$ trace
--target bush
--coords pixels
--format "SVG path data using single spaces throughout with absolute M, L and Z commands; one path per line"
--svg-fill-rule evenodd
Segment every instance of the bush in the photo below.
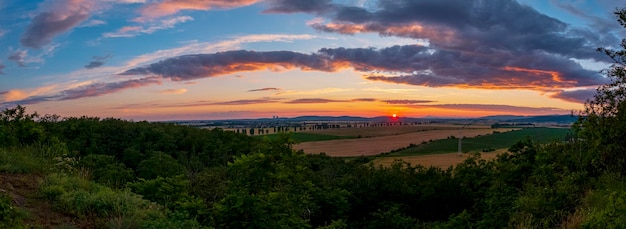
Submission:
M 147 228 L 155 222 L 169 222 L 165 209 L 156 204 L 144 199 L 139 195 L 133 193 L 128 190 L 114 190 L 96 183 L 77 177 L 64 175 L 52 174 L 45 179 L 40 186 L 40 194 L 47 199 L 52 200 L 55 207 L 64 213 L 73 215 L 82 218 L 88 218 L 102 226 L 107 225 L 114 227 L 122 227 L 139 228 L 146 226 Z M 198 224 L 194 220 L 188 219 L 177 219 L 192 225 Z M 178 224 L 167 224 L 170 225 L 180 225 Z

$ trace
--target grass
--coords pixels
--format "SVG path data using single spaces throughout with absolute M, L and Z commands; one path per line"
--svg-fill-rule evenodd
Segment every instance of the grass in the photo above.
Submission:
M 292 139 L 297 143 L 306 142 L 323 141 L 341 139 L 353 139 L 358 137 L 352 136 L 341 136 L 322 134 L 313 133 L 295 132 L 288 133 Z M 266 137 L 273 140 L 274 139 L 279 138 L 277 137 L 281 134 L 270 134 L 266 135 L 259 135 L 254 137 L 258 137 L 262 138 Z
M 462 140 L 462 148 L 463 152 L 476 151 L 482 152 L 483 150 L 487 151 L 504 148 L 508 148 L 516 142 L 528 138 L 537 142 L 548 142 L 556 140 L 562 140 L 570 130 L 569 129 L 555 128 L 529 128 L 525 129 L 517 130 L 502 133 L 498 133 L 470 138 L 466 138 Z M 385 155 L 386 156 L 419 155 L 436 154 L 456 152 L 458 151 L 458 139 L 445 139 L 437 140 L 418 145 L 414 145 L 401 149 L 393 151 Z

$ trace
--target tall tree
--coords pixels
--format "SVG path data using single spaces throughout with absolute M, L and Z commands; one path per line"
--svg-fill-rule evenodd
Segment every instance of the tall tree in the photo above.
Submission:
M 582 140 L 586 141 L 586 145 L 592 154 L 591 161 L 598 169 L 619 172 L 626 175 L 626 140 L 626 101 L 626 39 L 622 39 L 619 49 L 601 48 L 597 50 L 604 53 L 613 60 L 613 64 L 603 72 L 611 82 L 599 87 L 595 96 L 587 102 L 581 118 L 575 127 L 581 134 Z M 619 22 L 622 26 L 626 28 L 626 7 L 615 12 Z

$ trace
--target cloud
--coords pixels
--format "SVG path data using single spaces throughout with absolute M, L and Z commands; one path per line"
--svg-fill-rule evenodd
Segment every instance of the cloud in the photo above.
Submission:
M 187 92 L 187 89 L 185 88 L 182 88 L 178 89 L 168 89 L 160 91 L 161 94 L 168 95 L 178 95 L 183 94 Z
M 125 26 L 121 28 L 116 32 L 104 33 L 102 37 L 109 38 L 130 37 L 134 37 L 143 34 L 151 34 L 159 30 L 174 28 L 178 24 L 193 20 L 193 18 L 186 16 L 178 16 L 180 17 L 175 17 L 167 19 L 161 20 L 155 23 L 151 23 L 150 25 L 145 27 L 143 26 Z
M 18 64 L 18 66 L 22 67 L 26 67 L 26 64 L 25 64 L 27 56 L 28 56 L 27 51 L 28 50 L 17 49 L 19 50 L 17 50 L 9 55 L 8 60 L 13 61 Z
M 349 101 L 358 102 L 373 102 L 378 101 L 378 99 L 372 98 L 356 98 Z
M 105 83 L 94 83 L 73 88 L 61 91 L 55 94 L 41 95 L 35 95 L 20 99 L 6 102 L 0 102 L 0 107 L 5 107 L 17 105 L 22 105 L 35 104 L 48 101 L 57 101 L 70 100 L 88 97 L 94 97 L 113 93 L 131 88 L 136 88 L 149 85 L 161 84 L 161 80 L 154 77 L 149 77 L 145 78 L 135 79 L 117 82 Z
M 380 0 L 376 7 L 367 8 L 335 4 L 325 0 L 313 1 L 278 1 L 271 1 L 267 11 L 291 13 L 302 12 L 317 15 L 322 17 L 309 22 L 310 26 L 320 31 L 344 34 L 375 33 L 380 35 L 408 38 L 428 42 L 423 48 L 405 46 L 395 54 L 405 54 L 406 59 L 378 60 L 357 54 L 353 50 L 329 49 L 327 54 L 337 60 L 337 54 L 350 61 L 353 67 L 358 71 L 386 70 L 394 73 L 372 73 L 365 78 L 376 81 L 436 87 L 449 86 L 461 87 L 514 88 L 527 88 L 535 90 L 546 90 L 550 88 L 568 88 L 579 86 L 599 85 L 606 82 L 598 73 L 587 70 L 575 63 L 575 59 L 609 63 L 609 59 L 604 55 L 595 51 L 595 47 L 607 44 L 615 44 L 616 40 L 611 28 L 615 25 L 567 7 L 570 12 L 586 18 L 598 25 L 598 29 L 573 28 L 554 18 L 544 15 L 532 8 L 512 0 L 493 1 L 465 0 Z M 394 67 L 389 62 L 397 62 Z
M 5 30 L 0 29 L 0 37 L 1 37 L 8 33 L 8 32 L 9 31 Z
M 302 12 L 309 13 L 322 14 L 330 11 L 335 7 L 331 0 L 269 0 L 265 1 L 270 5 L 264 12 L 271 13 L 295 13 Z
M 413 104 L 430 103 L 435 101 L 427 100 L 381 100 L 384 102 L 390 104 Z
M 531 115 L 562 114 L 566 114 L 572 112 L 569 110 L 565 110 L 560 108 L 548 107 L 535 107 L 513 106 L 508 105 L 486 104 L 436 104 L 434 105 L 413 105 L 413 107 L 420 108 L 426 108 L 424 107 L 447 109 L 451 110 L 468 111 L 473 111 L 492 112 L 500 114 L 520 114 Z
M 98 20 L 94 19 L 82 24 L 80 27 L 93 27 L 101 25 L 107 24 L 106 22 L 102 20 Z
M 195 43 L 195 42 L 181 47 L 170 49 L 161 50 L 151 53 L 138 56 L 127 62 L 127 67 L 134 67 L 143 64 L 149 63 L 158 60 L 194 53 L 204 53 L 236 49 L 240 48 L 240 45 L 248 43 L 267 42 L 290 42 L 296 40 L 308 40 L 316 38 L 316 36 L 305 34 L 252 34 L 250 35 L 235 37 L 224 41 L 213 43 L 205 42 Z
M 92 61 L 85 65 L 84 68 L 89 69 L 100 67 L 106 62 L 103 62 L 111 57 L 111 56 L 112 55 L 108 54 L 104 56 L 94 56 L 92 57 Z
M 288 51 L 257 52 L 244 50 L 234 51 L 220 52 L 212 54 L 204 54 L 188 55 L 171 58 L 143 67 L 135 68 L 125 71 L 119 75 L 155 75 L 171 79 L 175 81 L 183 81 L 247 71 L 272 70 L 288 69 L 299 68 L 303 70 L 310 70 L 333 71 L 337 67 L 315 55 L 311 55 Z
M 2 71 L 5 67 L 5 65 L 1 64 L 0 65 L 0 75 L 4 75 L 5 73 Z
M 275 95 L 315 95 L 331 93 L 344 92 L 348 91 L 352 91 L 355 89 L 349 88 L 320 88 L 322 89 L 307 90 L 303 90 L 299 91 L 293 90 L 283 91 L 275 93 Z
M 276 88 L 272 87 L 273 88 L 264 88 L 256 89 L 248 90 L 248 92 L 252 92 L 267 91 L 276 91 L 281 90 L 280 88 Z
M 557 88 L 569 88 L 602 84 L 606 81 L 599 73 L 585 69 L 575 62 L 561 57 L 543 52 L 522 53 L 515 55 L 509 52 L 497 52 L 486 58 L 481 54 L 443 50 L 433 51 L 428 47 L 417 45 L 405 45 L 379 49 L 369 48 L 324 48 L 315 53 L 307 54 L 288 51 L 279 51 L 259 52 L 242 50 L 221 52 L 210 54 L 185 55 L 167 59 L 145 66 L 127 70 L 119 75 L 153 75 L 178 81 L 183 81 L 249 71 L 295 69 L 331 72 L 347 68 L 366 73 L 366 79 L 385 82 L 437 87 L 489 88 L 498 89 L 527 89 L 541 91 L 548 91 Z
M 139 10 L 141 16 L 134 20 L 140 22 L 154 19 L 175 14 L 183 10 L 199 10 L 222 9 L 228 9 L 241 7 L 253 4 L 260 0 L 227 0 L 229 1 L 221 0 L 163 0 L 153 2 L 146 5 Z
M 210 105 L 246 105 L 257 104 L 270 103 L 274 103 L 278 101 L 278 99 L 265 98 L 261 98 L 262 99 L 237 100 L 211 103 Z
M 551 98 L 555 98 L 571 102 L 578 103 L 584 103 L 588 101 L 589 99 L 593 99 L 597 92 L 596 89 L 581 89 L 579 90 L 566 90 L 568 91 L 563 90 L 550 95 Z
M 306 104 L 323 103 L 327 103 L 346 102 L 351 102 L 348 100 L 336 100 L 332 99 L 314 98 L 305 98 L 301 99 L 297 99 L 285 102 L 283 103 L 290 104 Z
M 61 0 L 57 1 L 49 1 L 39 7 L 40 12 L 34 17 L 26 29 L 20 40 L 21 44 L 26 47 L 37 49 L 40 49 L 51 42 L 56 36 L 69 31 L 87 19 L 95 3 L 93 1 L 81 0 Z

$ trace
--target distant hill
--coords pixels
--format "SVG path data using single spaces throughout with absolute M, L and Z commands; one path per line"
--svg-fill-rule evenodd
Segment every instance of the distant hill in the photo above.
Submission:
M 232 123 L 267 122 L 397 122 L 480 122 L 504 122 L 527 123 L 557 123 L 561 124 L 572 123 L 577 120 L 577 116 L 565 115 L 554 115 L 532 116 L 500 115 L 496 115 L 492 116 L 487 116 L 476 118 L 459 118 L 437 117 L 424 117 L 420 118 L 404 117 L 393 118 L 388 116 L 366 117 L 352 116 L 301 116 L 289 118 L 288 117 L 274 118 L 244 119 L 220 120 L 188 120 L 184 121 L 180 120 L 176 121 L 169 121 L 167 122 L 182 123 L 197 123 L 199 124 L 214 123 L 210 125 L 219 125 L 225 123 Z

